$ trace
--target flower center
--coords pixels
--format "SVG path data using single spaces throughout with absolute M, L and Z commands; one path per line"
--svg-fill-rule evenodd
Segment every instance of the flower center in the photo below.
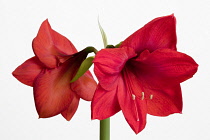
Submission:
M 123 75 L 127 90 L 128 90 L 128 93 L 130 93 L 130 97 L 134 100 L 138 99 L 141 100 L 145 100 L 143 99 L 149 100 L 153 99 L 153 95 L 148 93 L 146 93 L 144 92 L 144 88 L 140 80 L 141 79 L 139 74 L 136 74 L 136 72 L 141 73 L 141 69 L 138 69 L 137 71 L 137 67 L 134 66 L 132 62 L 134 61 L 127 61 L 127 62 L 124 67 L 122 71 L 122 75 Z
M 138 107 L 140 102 L 139 100 L 152 99 L 153 97 L 153 95 L 151 95 L 147 96 L 144 91 L 143 88 L 143 87 L 140 81 L 139 80 L 138 76 L 136 75 L 135 74 L 132 70 L 134 68 L 130 67 L 127 67 L 130 65 L 126 64 L 122 72 L 122 76 L 124 81 L 125 81 L 125 85 L 127 92 L 128 95 L 129 93 L 131 100 L 132 98 L 133 104 L 133 105 L 135 112 L 136 120 L 139 121 L 139 116 L 138 109 L 139 111 Z

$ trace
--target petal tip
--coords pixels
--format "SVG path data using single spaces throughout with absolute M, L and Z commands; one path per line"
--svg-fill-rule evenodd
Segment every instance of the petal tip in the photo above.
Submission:
M 70 121 L 71 119 L 72 118 L 68 118 L 64 117 L 66 121 Z
M 47 18 L 41 23 L 44 24 L 51 25 L 49 23 L 49 19 Z
M 175 18 L 174 13 L 170 14 L 172 15 L 168 15 L 171 16 L 173 18 Z
M 16 69 L 11 73 L 16 79 L 16 75 L 15 72 L 16 74 Z
M 136 135 L 138 134 L 142 131 L 143 131 L 146 125 L 142 126 L 144 127 L 138 128 L 132 128 L 132 129 Z

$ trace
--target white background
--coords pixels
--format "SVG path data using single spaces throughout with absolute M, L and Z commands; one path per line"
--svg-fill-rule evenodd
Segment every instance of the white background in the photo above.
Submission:
M 97 18 L 99 15 L 101 24 L 106 32 L 109 44 L 116 44 L 123 40 L 135 31 L 154 18 L 167 15 L 174 13 L 177 19 L 177 32 L 178 42 L 177 46 L 178 50 L 192 56 L 200 66 L 198 71 L 192 79 L 182 83 L 183 99 L 184 105 L 183 114 L 176 114 L 161 118 L 148 115 L 146 128 L 142 132 L 137 135 L 130 129 L 121 112 L 111 118 L 111 140 L 118 140 L 210 140 L 210 42 L 210 0 L 170 0 L 126 0 L 65 0 L 51 0 L 47 1 L 41 0 L 0 0 L 0 140 L 86 140 L 98 140 L 99 134 L 99 121 L 90 119 L 90 102 L 81 101 L 78 109 L 73 119 L 69 122 L 64 119 L 61 115 L 46 119 L 38 119 L 34 104 L 32 88 L 22 84 L 15 79 L 11 74 L 14 69 L 23 62 L 34 55 L 31 46 L 32 39 L 35 37 L 42 22 L 48 17 L 51 27 L 71 40 L 78 50 L 90 45 L 94 46 L 99 50 L 103 48 L 103 44 L 97 23 Z

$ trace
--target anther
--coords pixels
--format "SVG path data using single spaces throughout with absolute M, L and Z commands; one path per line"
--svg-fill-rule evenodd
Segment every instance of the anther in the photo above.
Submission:
M 133 94 L 132 95 L 132 98 L 134 101 L 136 96 Z
M 154 98 L 153 97 L 152 93 L 150 96 L 150 99 Z
M 144 98 L 144 92 L 142 92 L 142 95 L 141 100 L 145 99 Z

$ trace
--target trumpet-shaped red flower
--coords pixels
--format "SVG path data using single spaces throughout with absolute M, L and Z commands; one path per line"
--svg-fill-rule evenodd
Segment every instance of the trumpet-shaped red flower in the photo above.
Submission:
M 104 49 L 98 52 L 94 60 L 94 70 L 99 82 L 99 84 L 93 98 L 91 106 L 92 108 L 92 119 L 97 119 L 101 120 L 109 117 L 121 110 L 123 113 L 126 120 L 135 133 L 138 133 L 143 130 L 146 124 L 146 114 L 149 114 L 157 116 L 166 116 L 175 113 L 181 113 L 182 109 L 182 97 L 180 83 L 192 77 L 197 70 L 198 65 L 196 63 L 190 56 L 176 51 L 176 36 L 175 25 L 176 23 L 174 15 L 157 18 L 153 20 L 140 29 L 123 41 L 119 48 L 108 49 Z
M 27 60 L 22 64 L 18 67 L 15 70 L 12 74 L 21 82 L 29 86 L 33 86 L 34 92 L 34 96 L 36 108 L 40 118 L 45 118 L 54 116 L 61 113 L 66 120 L 70 120 L 76 111 L 79 103 L 80 98 L 85 99 L 83 100 L 91 101 L 96 87 L 96 83 L 93 78 L 90 72 L 87 72 L 75 82 L 69 83 L 77 71 L 79 67 L 82 62 L 86 57 L 88 53 L 84 50 L 77 53 L 76 49 L 70 41 L 65 37 L 53 30 L 49 23 L 46 19 L 42 24 L 37 35 L 34 39 L 32 44 L 35 56 Z

